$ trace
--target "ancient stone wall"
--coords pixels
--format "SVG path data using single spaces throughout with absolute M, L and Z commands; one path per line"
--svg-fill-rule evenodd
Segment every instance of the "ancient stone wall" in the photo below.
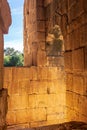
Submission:
M 8 110 L 7 117 L 6 122 L 7 120 L 7 125 L 12 127 L 13 126 L 15 125 L 21 127 L 34 127 L 43 126 L 51 124 L 55 124 L 65 122 L 66 116 L 66 109 L 65 105 L 66 101 L 65 94 L 65 80 L 64 71 L 63 71 L 57 67 L 28 67 L 23 67 L 15 68 L 17 67 L 9 68 L 6 67 L 5 69 L 4 82 L 4 87 L 8 89 Z
M 68 120 L 75 120 L 80 121 L 87 122 L 87 110 L 86 112 L 87 106 L 87 97 L 86 76 L 87 78 L 86 71 L 86 46 L 87 42 L 86 38 L 87 20 L 87 14 L 86 10 L 87 6 L 87 1 L 83 0 L 78 1 L 74 0 L 74 1 L 69 0 L 68 3 L 68 22 L 66 30 L 67 35 L 65 37 L 65 50 L 66 48 L 65 57 L 65 66 L 67 75 L 67 79 L 66 83 L 67 83 L 66 91 L 67 89 L 66 94 L 67 116 Z
M 86 78 L 87 77 L 86 70 L 86 45 L 87 37 L 86 39 L 87 17 L 87 1 L 85 0 L 48 0 L 42 1 L 37 0 L 36 3 L 36 8 L 37 8 L 36 12 L 40 12 L 36 14 L 37 18 L 37 24 L 39 22 L 43 22 L 44 23 L 40 27 L 40 23 L 38 26 L 38 24 L 36 25 L 37 35 L 36 34 L 37 38 L 38 48 L 39 48 L 37 52 L 37 66 L 53 66 L 55 57 L 54 58 L 52 57 L 47 56 L 46 50 L 46 42 L 46 38 L 51 28 L 52 28 L 56 25 L 59 25 L 62 31 L 63 36 L 64 40 L 65 52 L 64 57 L 65 61 L 66 79 L 66 99 L 67 117 L 67 121 L 74 120 L 87 122 L 87 118 L 86 105 L 87 99 L 86 94 L 87 96 Z M 45 49 L 41 49 L 38 47 L 40 46 L 44 48 L 45 48 Z M 42 43 L 43 40 L 43 47 L 41 43 Z M 55 61 L 57 62 L 57 57 Z M 29 16 L 30 18 L 33 16 Z M 45 27 L 43 25 L 45 23 Z M 25 51 L 25 55 L 27 55 L 26 53 Z M 37 32 L 39 31 L 40 33 Z M 45 32 L 45 37 L 44 35 Z M 44 42 L 45 40 L 45 44 Z M 50 62 L 51 60 L 51 64 Z
M 87 110 L 86 112 L 87 107 L 86 102 L 87 104 L 87 87 L 86 83 L 87 79 L 86 66 L 86 45 L 87 37 L 86 39 L 87 19 L 87 0 L 25 0 L 24 11 L 24 48 L 25 66 L 32 66 L 34 67 L 10 68 L 5 68 L 4 83 L 4 87 L 8 89 L 8 104 L 7 125 L 16 125 L 32 127 L 37 126 L 35 127 L 41 126 L 59 123 L 73 121 L 82 121 L 87 123 Z M 59 26 L 62 32 L 64 40 L 65 51 L 64 56 L 64 61 L 63 59 L 63 55 L 53 55 L 51 56 L 47 55 L 46 45 L 48 40 L 46 40 L 51 29 L 55 27 L 55 25 Z M 65 80 L 64 63 L 65 61 L 66 80 L 66 87 L 65 84 Z M 52 44 L 50 42 L 49 46 Z

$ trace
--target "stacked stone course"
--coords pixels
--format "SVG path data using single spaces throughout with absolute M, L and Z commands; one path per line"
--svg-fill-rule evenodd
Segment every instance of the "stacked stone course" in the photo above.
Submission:
M 9 94 L 8 101 L 8 108 L 7 119 L 7 124 L 11 126 L 14 125 L 21 125 L 29 127 L 40 126 L 59 123 L 64 122 L 66 115 L 65 102 L 65 89 L 64 72 L 58 68 L 56 66 L 55 68 L 53 67 L 48 68 L 48 67 L 30 67 L 18 68 L 14 67 L 12 68 L 5 68 L 4 86 L 8 89 L 8 96 Z M 61 76 L 60 74 L 61 72 Z M 62 80 L 62 84 L 61 82 Z

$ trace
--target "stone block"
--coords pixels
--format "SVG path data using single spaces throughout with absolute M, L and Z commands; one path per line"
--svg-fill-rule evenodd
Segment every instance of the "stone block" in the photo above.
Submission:
M 64 40 L 65 50 L 67 51 L 72 50 L 72 45 L 71 34 L 69 34 L 69 36 L 68 34 Z
M 47 75 L 48 76 L 47 79 L 50 80 L 57 80 L 58 78 L 58 71 L 57 67 L 49 67 Z
M 24 93 L 24 95 L 28 93 L 28 89 L 30 88 L 30 80 L 21 80 L 23 81 L 19 81 L 18 84 L 19 87 L 17 88 L 20 88 L 16 90 L 18 90 L 17 93 L 19 93 L 19 95 L 23 95 Z M 14 93 L 15 95 L 16 93 L 16 92 Z
M 74 76 L 73 79 L 73 90 L 74 92 L 79 94 L 82 95 L 84 94 L 84 78 L 81 76 Z
M 73 49 L 78 49 L 80 46 L 80 37 L 79 39 L 80 35 L 80 30 L 79 29 L 75 29 L 77 30 L 73 31 L 71 36 L 73 37 L 71 37 L 72 43 L 72 49 L 75 50 Z M 79 37 L 78 38 L 78 36 L 79 36 Z
M 48 107 L 47 110 L 47 115 L 52 115 L 57 113 L 61 113 L 65 112 L 65 107 L 61 105 L 59 105 L 55 107 Z
M 72 51 L 68 51 L 70 52 L 66 52 L 64 55 L 65 65 L 65 70 L 67 71 L 71 71 L 72 69 Z
M 27 94 L 25 95 L 17 95 L 15 94 L 10 97 L 11 103 L 9 107 L 10 107 L 14 110 L 20 109 L 24 109 L 28 107 L 28 98 Z
M 74 102 L 73 97 L 73 92 L 67 91 L 66 94 L 66 106 L 70 108 L 71 109 L 73 109 L 74 105 L 73 106 Z
M 47 87 L 48 81 L 39 81 L 38 88 L 38 93 L 41 94 L 47 94 Z
M 11 125 L 16 124 L 16 112 L 14 111 L 8 111 L 7 115 L 6 120 L 7 125 Z
M 31 80 L 30 85 L 28 88 L 28 92 L 27 90 L 28 94 L 46 94 L 47 92 L 47 81 L 32 81 Z
M 48 67 L 38 67 L 38 79 L 41 80 L 47 80 L 48 78 L 47 76 L 48 72 L 47 74 L 48 70 Z
M 35 122 L 42 121 L 46 121 L 46 108 L 37 108 L 33 109 L 28 109 L 27 114 L 28 114 L 28 118 L 30 122 Z
M 33 66 L 30 68 L 30 74 L 29 72 L 30 76 L 30 80 L 37 80 L 38 78 L 38 71 L 37 67 Z
M 66 90 L 73 91 L 73 74 L 68 73 L 67 75 L 66 73 Z
M 22 67 L 16 68 L 18 67 L 13 67 L 12 70 L 12 80 L 15 81 L 23 79 L 30 79 L 31 78 L 30 73 L 30 69 L 25 67 L 24 68 Z M 10 73 L 10 75 L 11 75 L 11 74 Z
M 47 65 L 47 61 L 46 52 L 44 51 L 38 51 L 37 58 L 37 66 L 46 66 Z
M 11 67 L 9 68 L 10 67 L 6 68 L 5 66 L 4 71 L 4 80 L 7 81 L 12 81 L 12 68 Z
M 83 48 L 75 50 L 74 50 L 72 54 L 73 66 L 73 70 L 78 71 L 83 71 L 84 69 L 84 52 Z
M 19 110 L 15 111 L 16 119 L 16 124 L 24 123 L 29 122 L 28 117 L 27 110 L 25 109 L 23 110 Z
M 66 91 L 66 87 L 65 82 L 62 76 L 60 80 L 59 78 L 57 82 L 57 80 L 53 80 L 53 82 L 51 86 L 49 86 L 50 88 L 50 93 L 54 93 L 58 94 L 62 92 L 62 93 Z
M 78 93 L 73 93 L 73 107 L 76 112 L 81 112 L 79 111 L 80 99 L 81 95 L 76 94 Z
M 43 107 L 43 108 L 47 107 L 47 94 L 42 95 L 44 94 L 40 95 L 37 95 L 36 99 L 37 101 L 36 100 L 37 104 L 37 108 L 39 108 Z
M 37 96 L 34 94 L 30 95 L 28 95 L 28 108 L 32 108 L 30 109 L 35 108 L 36 108 L 37 104 Z
M 86 45 L 87 45 L 87 25 L 86 24 L 82 25 L 80 28 L 79 31 L 80 32 L 80 45 L 82 47 Z M 83 20 L 85 21 L 84 19 Z M 86 17 L 86 16 L 85 16 Z M 87 19 L 87 18 L 86 19 Z

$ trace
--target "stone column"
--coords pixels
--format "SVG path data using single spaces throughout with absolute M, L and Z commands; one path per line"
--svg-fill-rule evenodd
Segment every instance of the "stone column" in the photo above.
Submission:
M 7 106 L 7 89 L 4 89 L 3 86 L 3 78 L 4 74 L 3 70 L 4 70 L 3 62 L 4 48 L 4 42 L 3 35 L 8 33 L 9 26 L 11 25 L 11 19 L 10 8 L 8 3 L 7 0 L 0 0 L 0 130 L 6 130 L 6 120 Z

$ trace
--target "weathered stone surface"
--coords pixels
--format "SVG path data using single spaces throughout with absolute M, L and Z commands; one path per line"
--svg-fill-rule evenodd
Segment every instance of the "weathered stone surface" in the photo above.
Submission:
M 0 10 L 0 19 L 1 17 L 0 24 L 0 28 L 2 29 L 3 33 L 8 33 L 9 26 L 11 25 L 11 17 L 10 8 L 8 3 L 7 0 L 3 0 L 1 3 Z
M 36 122 L 37 126 L 40 124 L 46 125 L 47 124 L 52 124 L 52 120 L 54 122 L 58 122 L 59 119 L 63 120 L 63 117 L 65 120 L 65 107 L 64 109 L 65 103 L 65 81 L 64 72 L 57 67 L 29 67 L 31 68 L 26 67 L 22 69 L 21 67 L 19 68 L 15 67 L 11 68 L 7 67 L 9 68 L 5 68 L 4 83 L 4 88 L 5 86 L 8 90 L 9 97 L 8 98 L 8 112 L 6 120 L 8 125 L 13 125 L 23 123 L 23 124 L 28 123 L 32 125 L 30 126 L 34 126 Z M 55 110 L 53 115 L 51 114 L 54 112 L 52 112 L 55 107 Z M 7 80 L 7 72 L 9 77 Z M 56 112 L 58 113 L 56 117 Z M 60 81 L 61 79 L 62 83 Z M 11 76 L 11 81 L 10 79 Z M 52 102 L 51 100 L 52 98 Z M 22 118 L 23 116 L 23 120 Z

